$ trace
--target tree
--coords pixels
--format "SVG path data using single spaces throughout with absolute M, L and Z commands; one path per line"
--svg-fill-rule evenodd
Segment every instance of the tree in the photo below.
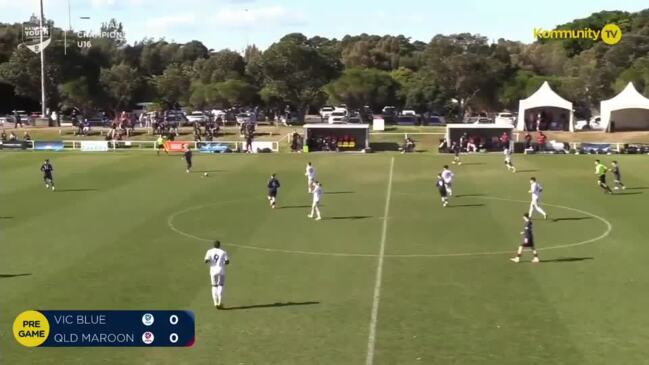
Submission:
M 132 101 L 135 93 L 141 85 L 141 80 L 136 69 L 131 67 L 123 62 L 108 69 L 102 67 L 100 74 L 100 82 L 107 97 L 107 106 L 117 113 L 118 110 L 126 108 Z
M 154 77 L 154 83 L 161 99 L 167 106 L 174 106 L 180 104 L 187 104 L 190 96 L 191 76 L 191 69 L 187 66 L 176 64 L 171 64 L 164 70 L 163 74 Z
M 69 81 L 58 86 L 58 90 L 61 94 L 62 104 L 61 106 L 65 109 L 79 108 L 84 115 L 90 112 L 94 106 L 93 99 L 89 90 L 87 79 L 84 76 L 77 79 Z
M 326 86 L 325 89 L 331 100 L 337 103 L 344 103 L 348 106 L 355 109 L 359 109 L 366 105 L 377 111 L 386 105 L 394 105 L 397 101 L 397 93 L 400 85 L 394 80 L 388 72 L 375 69 L 367 69 L 353 68 L 347 70 L 335 81 Z
M 289 34 L 269 47 L 262 56 L 262 69 L 265 76 L 265 84 L 273 90 L 274 94 L 284 100 L 297 106 L 303 116 L 307 111 L 310 104 L 322 96 L 322 87 L 334 79 L 339 71 L 315 48 L 308 44 L 306 37 L 300 34 Z
M 212 54 L 209 58 L 196 60 L 193 67 L 195 77 L 205 84 L 220 82 L 230 79 L 235 79 L 242 78 L 245 72 L 246 66 L 244 59 L 239 53 L 232 51 L 226 49 Z
M 616 92 L 620 92 L 629 82 L 633 82 L 637 90 L 649 98 L 649 58 L 638 58 L 633 64 L 633 65 L 621 73 L 614 83 L 614 88 Z

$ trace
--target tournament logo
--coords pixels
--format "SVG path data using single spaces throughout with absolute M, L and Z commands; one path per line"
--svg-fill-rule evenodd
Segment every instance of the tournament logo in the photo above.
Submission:
M 145 313 L 142 317 L 142 323 L 146 326 L 150 326 L 153 324 L 155 319 L 153 315 L 149 313 Z
M 32 51 L 37 54 L 39 53 L 49 45 L 51 41 L 51 31 L 49 27 L 44 24 L 42 28 L 40 24 L 32 19 L 31 21 L 23 23 L 23 33 L 22 31 L 23 42 L 18 46 L 22 45 L 26 47 Z M 42 34 L 42 43 L 41 40 L 41 32 Z
M 143 333 L 142 338 L 143 343 L 148 345 L 153 343 L 154 339 L 154 334 L 151 332 L 148 331 Z

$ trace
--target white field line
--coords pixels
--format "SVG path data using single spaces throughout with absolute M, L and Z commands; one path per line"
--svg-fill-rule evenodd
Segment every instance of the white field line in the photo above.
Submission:
M 387 190 L 382 229 L 381 241 L 380 245 L 374 291 L 369 330 L 367 351 L 366 358 L 366 365 L 372 365 L 374 360 L 375 345 L 376 339 L 376 330 L 378 319 L 378 313 L 382 281 L 382 275 L 386 241 L 387 235 L 387 229 L 391 196 L 394 164 L 394 157 L 391 158 Z

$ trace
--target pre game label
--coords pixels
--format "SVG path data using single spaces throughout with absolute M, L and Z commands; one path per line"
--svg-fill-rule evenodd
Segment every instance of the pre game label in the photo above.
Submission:
M 13 326 L 14 337 L 20 344 L 30 347 L 180 347 L 192 346 L 194 342 L 195 326 L 195 321 L 193 313 L 188 311 L 26 311 L 17 316 Z

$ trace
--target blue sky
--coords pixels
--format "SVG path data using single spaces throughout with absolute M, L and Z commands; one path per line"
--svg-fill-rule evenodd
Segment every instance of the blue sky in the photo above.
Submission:
M 254 43 L 264 49 L 285 34 L 298 31 L 309 36 L 317 35 L 340 38 L 346 34 L 401 34 L 427 43 L 435 34 L 448 34 L 460 32 L 478 33 L 495 40 L 502 37 L 526 42 L 533 42 L 532 31 L 534 27 L 548 28 L 602 10 L 636 11 L 649 7 L 647 0 L 622 0 L 614 2 L 599 0 L 581 1 L 559 0 L 521 1 L 502 1 L 456 0 L 441 2 L 421 0 L 356 0 L 301 1 L 295 0 L 70 0 L 72 25 L 75 30 L 97 30 L 100 23 L 114 17 L 124 24 L 127 40 L 132 43 L 145 37 L 162 38 L 183 42 L 196 39 L 202 41 L 208 48 L 241 50 L 248 44 Z M 38 13 L 39 0 L 0 0 L 0 22 L 23 22 L 33 13 Z M 68 26 L 67 0 L 45 0 L 45 16 L 54 20 L 58 26 Z M 90 16 L 92 20 L 80 20 L 79 16 Z

